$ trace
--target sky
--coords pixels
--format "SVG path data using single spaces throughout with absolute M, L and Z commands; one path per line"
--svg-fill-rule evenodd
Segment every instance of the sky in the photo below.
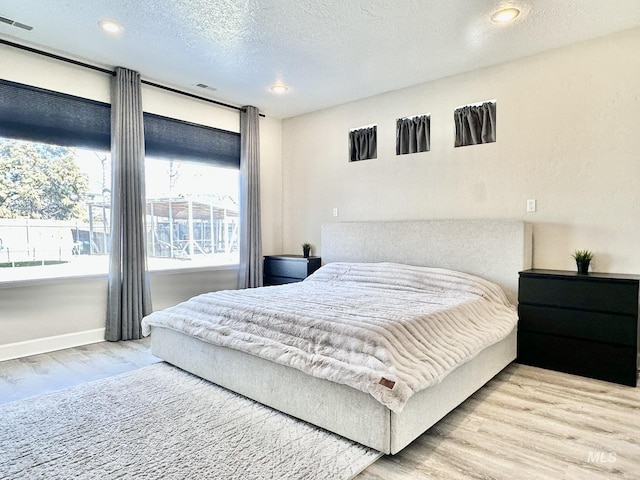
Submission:
M 172 161 L 148 158 L 145 161 L 146 196 L 150 199 L 166 198 L 170 197 L 199 198 L 204 199 L 213 194 L 227 195 L 237 200 L 238 196 L 238 170 L 210 166 L 203 163 L 181 161 L 177 160 Z M 104 177 L 104 182 L 107 189 L 111 189 L 110 180 L 110 156 L 108 152 L 100 152 L 75 148 L 79 167 L 89 178 L 89 191 L 93 194 L 101 194 L 103 187 L 103 164 L 102 159 L 106 158 L 106 171 Z M 173 182 L 170 181 L 170 171 L 173 175 Z

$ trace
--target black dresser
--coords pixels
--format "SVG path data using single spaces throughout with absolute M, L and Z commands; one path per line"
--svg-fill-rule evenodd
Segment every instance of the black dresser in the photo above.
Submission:
M 272 255 L 264 257 L 264 286 L 299 282 L 315 271 L 321 266 L 321 258 L 312 256 L 310 257 L 304 257 L 301 255 Z
M 519 289 L 518 361 L 522 363 L 632 386 L 636 386 L 637 374 L 638 332 L 639 313 L 638 309 L 640 276 L 619 274 L 593 273 L 579 275 L 575 272 L 533 269 L 520 272 Z

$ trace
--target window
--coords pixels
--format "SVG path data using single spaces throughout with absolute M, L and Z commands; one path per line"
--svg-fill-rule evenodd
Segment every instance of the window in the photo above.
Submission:
M 8 81 L 0 81 L 0 280 L 65 276 L 107 271 L 105 238 L 109 219 L 90 205 L 103 202 L 110 184 L 110 104 L 103 103 Z
M 191 162 L 147 157 L 145 161 L 145 178 L 147 221 L 147 246 L 148 266 L 150 270 L 238 263 L 238 203 L 239 169 L 221 167 L 202 162 Z
M 109 152 L 0 138 L 0 281 L 104 273 L 108 272 L 111 168 Z M 238 264 L 238 200 L 239 170 L 198 162 L 146 158 L 145 163 L 145 185 L 147 201 L 147 250 L 149 270 L 231 264 Z
M 426 152 L 430 150 L 430 114 L 425 114 L 397 119 L 396 124 L 396 155 L 402 155 L 420 152 Z
M 239 134 L 152 114 L 144 113 L 146 159 L 145 164 L 145 182 L 147 218 L 147 248 L 148 266 L 150 270 L 230 264 L 239 263 L 238 246 L 238 219 L 240 138 Z
M 109 104 L 6 81 L 0 79 L 0 281 L 67 276 L 107 272 L 111 213 L 110 110 Z M 240 146 L 240 134 L 144 113 L 146 160 L 147 225 L 149 268 L 156 269 L 238 263 L 238 185 Z
M 458 107 L 454 113 L 455 135 L 455 147 L 492 143 L 496 141 L 496 101 L 492 100 L 483 103 Z
M 361 127 L 350 130 L 349 135 L 349 161 L 352 162 L 377 158 L 377 124 L 365 127 Z
M 105 272 L 108 268 L 107 258 L 109 223 L 108 210 L 103 206 L 109 202 L 110 170 L 110 157 L 109 152 L 4 138 L 0 138 L 0 280 L 50 277 Z

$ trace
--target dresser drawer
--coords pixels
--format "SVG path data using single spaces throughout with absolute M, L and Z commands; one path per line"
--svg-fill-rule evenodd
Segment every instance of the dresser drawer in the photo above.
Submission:
M 265 276 L 264 281 L 264 285 L 281 285 L 291 283 L 296 283 L 302 280 L 299 278 L 286 277 L 274 276 Z
M 562 307 L 630 315 L 637 318 L 638 312 L 638 282 L 595 281 L 588 279 L 582 280 L 578 278 L 567 279 L 547 277 L 521 276 L 519 282 L 519 302 L 523 303 L 548 306 L 558 306 Z
M 524 304 L 520 303 L 518 308 L 519 316 L 519 329 L 535 332 L 546 333 L 561 336 L 591 340 L 635 347 L 637 340 L 637 321 L 636 317 L 585 311 L 580 311 Z
M 635 387 L 637 378 L 636 363 L 636 347 L 618 346 L 605 343 L 591 342 L 584 340 L 546 335 L 533 332 L 518 331 L 518 362 L 521 363 L 618 383 Z
M 301 261 L 285 259 L 269 259 L 265 264 L 265 276 L 285 277 L 303 279 L 307 276 L 308 266 L 308 262 L 303 260 Z

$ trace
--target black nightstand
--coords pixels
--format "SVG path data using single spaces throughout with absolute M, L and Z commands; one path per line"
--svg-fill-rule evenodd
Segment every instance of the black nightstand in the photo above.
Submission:
M 301 255 L 272 255 L 264 257 L 264 285 L 277 285 L 302 281 L 309 275 L 317 270 L 321 265 L 321 258 L 312 256 L 310 257 L 304 257 Z
M 594 273 L 580 275 L 575 272 L 533 269 L 520 272 L 519 289 L 518 361 L 522 363 L 632 386 L 636 386 L 637 372 L 639 301 L 640 276 L 633 275 Z

